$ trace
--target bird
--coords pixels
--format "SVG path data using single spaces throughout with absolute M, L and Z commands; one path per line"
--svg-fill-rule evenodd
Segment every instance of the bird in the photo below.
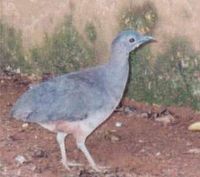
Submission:
M 56 133 L 56 138 L 61 154 L 61 161 L 65 168 L 69 170 L 74 166 L 78 166 L 83 165 L 75 162 L 70 162 L 66 155 L 65 138 L 72 133 L 76 141 L 77 148 L 79 148 L 88 160 L 90 167 L 96 171 L 101 171 L 102 168 L 96 164 L 85 144 L 87 137 L 93 132 L 104 122 L 109 118 L 122 99 L 127 82 L 129 73 L 129 56 L 130 52 L 135 50 L 141 45 L 155 41 L 155 39 L 151 36 L 143 35 L 136 31 L 130 29 L 119 32 L 112 42 L 111 45 L 111 52 L 109 60 L 104 64 L 98 65 L 94 67 L 87 68 L 57 76 L 48 80 L 35 85 L 30 88 L 23 94 L 18 99 L 11 109 L 10 114 L 13 118 L 27 122 L 37 123 L 44 128 Z

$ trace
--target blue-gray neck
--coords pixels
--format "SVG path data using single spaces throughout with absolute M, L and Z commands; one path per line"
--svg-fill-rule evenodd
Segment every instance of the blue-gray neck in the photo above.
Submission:
M 110 91 L 116 99 L 121 99 L 122 96 L 127 82 L 129 71 L 129 60 L 128 62 L 129 55 L 128 53 L 117 51 L 118 52 L 113 52 L 109 61 L 106 65 L 106 79 L 108 82 L 109 87 Z

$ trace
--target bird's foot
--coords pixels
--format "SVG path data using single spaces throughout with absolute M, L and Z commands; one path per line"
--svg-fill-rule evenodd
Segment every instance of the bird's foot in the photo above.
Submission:
M 71 170 L 70 167 L 79 167 L 84 165 L 79 163 L 69 161 L 65 161 L 61 160 L 61 161 L 65 168 L 69 171 Z
M 61 161 L 64 167 L 69 171 L 71 170 L 68 164 L 62 161 Z
M 78 167 L 83 166 L 83 164 L 74 162 L 67 162 L 67 165 L 71 167 Z
M 97 172 L 107 172 L 109 169 L 109 167 L 107 167 L 95 165 L 96 166 L 92 166 L 92 169 Z

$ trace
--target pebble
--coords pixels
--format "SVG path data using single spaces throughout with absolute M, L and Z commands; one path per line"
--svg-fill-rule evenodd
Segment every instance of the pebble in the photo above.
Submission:
M 141 140 L 137 141 L 140 143 L 144 143 L 144 140 L 139 139 Z
M 165 125 L 167 125 L 174 122 L 175 120 L 175 119 L 172 115 L 168 114 L 170 115 L 166 115 L 159 117 L 155 118 L 155 121 L 163 123 Z
M 188 127 L 188 130 L 195 131 L 200 131 L 200 121 L 198 122 L 196 122 L 192 124 Z
M 144 112 L 145 113 L 141 113 L 140 116 L 142 118 L 148 118 L 148 116 L 149 118 L 148 113 Z
M 110 141 L 113 143 L 120 141 L 121 138 L 119 136 L 115 135 L 111 135 L 110 137 Z
M 200 148 L 191 148 L 193 149 L 189 149 L 188 152 L 188 153 L 199 154 L 200 154 Z
M 25 157 L 21 155 L 17 155 L 15 158 L 15 161 L 19 164 L 21 164 L 19 165 L 26 163 L 24 162 L 28 162 L 27 161 Z
M 117 135 L 115 130 L 111 130 L 105 133 L 105 139 L 106 139 L 112 142 L 113 143 L 115 143 L 121 140 L 121 137 L 118 135 Z
M 30 125 L 27 123 L 23 123 L 22 126 L 22 128 L 26 128 Z
M 161 152 L 157 152 L 156 155 L 156 156 L 160 156 L 161 154 Z
M 122 122 L 117 122 L 116 121 L 115 126 L 119 128 L 122 127 Z
M 41 149 L 35 149 L 32 155 L 32 157 L 36 158 L 40 158 L 47 157 L 48 156 L 46 152 L 47 151 L 45 151 Z

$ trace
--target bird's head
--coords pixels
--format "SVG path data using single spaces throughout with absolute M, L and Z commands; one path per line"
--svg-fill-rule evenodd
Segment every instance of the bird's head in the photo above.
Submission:
M 115 52 L 113 51 L 121 52 L 125 52 L 127 54 L 134 50 L 140 46 L 149 42 L 155 41 L 155 39 L 154 38 L 150 36 L 146 36 L 142 35 L 139 33 L 135 31 L 131 30 L 127 30 L 119 33 L 115 39 L 113 40 L 112 45 L 112 51 Z

